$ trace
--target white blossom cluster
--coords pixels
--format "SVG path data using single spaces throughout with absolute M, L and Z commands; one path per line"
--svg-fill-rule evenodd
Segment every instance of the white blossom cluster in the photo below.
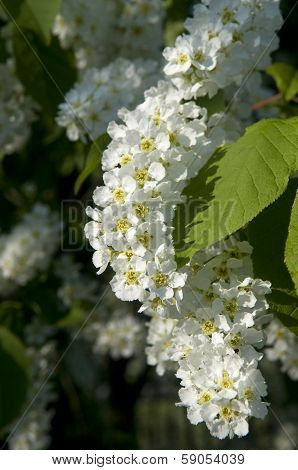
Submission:
M 148 323 L 148 329 L 147 342 L 149 346 L 146 348 L 147 360 L 148 364 L 152 366 L 156 366 L 156 373 L 161 376 L 167 371 L 171 370 L 177 370 L 177 364 L 172 360 L 171 349 L 173 342 L 175 328 L 177 324 L 177 319 L 173 318 L 166 318 L 155 312 Z
M 195 5 L 193 17 L 186 20 L 185 26 L 188 33 L 178 37 L 174 47 L 169 47 L 164 50 L 164 56 L 167 61 L 164 72 L 183 93 L 185 99 L 191 99 L 207 95 L 212 98 L 220 89 L 224 89 L 232 84 L 240 86 L 253 70 L 262 70 L 270 64 L 270 53 L 277 48 L 278 40 L 275 31 L 279 29 L 282 23 L 282 19 L 279 9 L 279 0 L 203 0 L 202 4 Z
M 166 82 L 160 82 L 157 88 L 153 88 L 145 93 L 145 101 L 133 111 L 122 110 L 119 114 L 125 124 L 110 123 L 108 130 L 112 141 L 103 155 L 102 164 L 104 171 L 104 186 L 96 188 L 93 198 L 96 205 L 103 207 L 103 210 L 87 208 L 87 214 L 94 219 L 85 226 L 85 233 L 95 251 L 93 261 L 101 274 L 109 263 L 116 273 L 111 283 L 112 289 L 121 300 L 137 300 L 149 302 L 156 297 L 169 304 L 181 297 L 187 274 L 177 272 L 171 235 L 171 223 L 174 205 L 182 201 L 181 193 L 186 181 L 197 172 L 215 148 L 229 138 L 223 127 L 227 123 L 224 119 L 214 131 L 212 139 L 207 136 L 220 116 L 214 114 L 208 121 L 206 109 L 198 107 L 194 102 L 182 103 L 179 91 Z
M 58 296 L 61 301 L 63 308 L 69 308 L 79 302 L 82 307 L 86 307 L 86 314 L 89 314 L 87 324 L 83 331 L 85 339 L 91 344 L 94 354 L 99 355 L 109 355 L 112 359 L 129 358 L 144 350 L 145 338 L 145 323 L 135 316 L 131 305 L 121 303 L 115 296 L 107 292 L 101 293 L 99 289 L 99 284 L 87 275 L 82 272 L 82 266 L 74 261 L 73 257 L 68 254 L 64 254 L 60 259 L 55 262 L 54 270 L 56 275 L 61 281 L 61 285 L 57 292 Z M 75 329 L 72 333 L 76 333 Z
M 93 141 L 106 131 L 107 126 L 110 121 L 116 118 L 118 109 L 124 106 L 132 108 L 142 100 L 144 91 L 156 82 L 158 77 L 157 63 L 150 60 L 140 60 L 132 61 L 122 58 L 118 58 L 108 65 L 100 69 L 94 68 L 89 68 L 84 72 L 80 81 L 66 94 L 65 102 L 60 105 L 57 119 L 57 123 L 62 127 L 66 128 L 67 135 L 70 140 L 75 141 L 79 139 L 85 142 L 88 135 Z
M 177 376 L 181 381 L 180 400 L 187 407 L 189 420 L 195 424 L 205 421 L 212 435 L 220 438 L 246 435 L 248 431 L 248 421 L 252 416 L 263 418 L 268 410 L 262 399 L 266 394 L 266 385 L 257 365 L 262 356 L 255 348 L 263 345 L 262 315 L 267 309 L 265 294 L 270 292 L 270 284 L 253 278 L 250 258 L 251 248 L 247 243 L 229 240 L 226 247 L 215 246 L 198 253 L 184 269 L 177 268 L 172 237 L 172 221 L 176 205 L 184 201 L 181 194 L 188 180 L 195 176 L 217 147 L 238 137 L 242 124 L 233 118 L 233 112 L 210 113 L 196 98 L 213 97 L 221 88 L 228 96 L 233 85 L 235 92 L 249 70 L 266 66 L 275 41 L 268 45 L 267 40 L 282 22 L 277 2 L 264 0 L 221 1 L 211 0 L 195 7 L 193 18 L 185 21 L 189 34 L 181 36 L 177 39 L 175 48 L 166 48 L 164 53 L 167 63 L 164 70 L 167 79 L 145 93 L 145 100 L 132 111 L 123 109 L 117 114 L 125 124 L 109 123 L 108 132 L 112 140 L 102 158 L 104 186 L 96 187 L 93 198 L 96 208 L 87 207 L 87 214 L 94 220 L 86 225 L 85 232 L 94 251 L 93 262 L 100 275 L 109 264 L 116 273 L 111 282 L 112 289 L 120 300 L 138 300 L 142 302 L 140 311 L 150 315 L 148 359 L 149 363 L 157 366 L 161 375 L 169 363 L 176 362 Z M 263 60 L 258 61 L 261 51 Z
M 49 405 L 53 403 L 56 399 L 56 394 L 53 388 L 53 384 L 48 379 L 49 374 L 54 364 L 55 354 L 55 345 L 49 338 L 51 329 L 42 325 L 36 320 L 29 325 L 25 331 L 26 341 L 28 345 L 27 352 L 31 367 L 31 373 L 28 397 L 24 412 L 19 421 L 15 422 L 11 428 L 11 434 L 9 438 L 9 448 L 13 450 L 40 450 L 48 448 L 50 441 L 50 432 L 51 422 L 53 415 L 53 409 L 49 409 Z
M 22 221 L 14 227 L 11 233 L 0 236 L 0 277 L 8 281 L 17 286 L 23 286 L 33 278 L 37 273 L 45 270 L 48 266 L 54 253 L 58 247 L 60 231 L 60 224 L 58 214 L 51 212 L 48 206 L 38 203 L 33 206 L 32 211 L 25 215 Z
M 95 220 L 85 226 L 86 235 L 95 250 L 93 261 L 101 274 L 109 262 L 116 273 L 111 283 L 114 292 L 122 300 L 145 300 L 157 297 L 169 304 L 181 298 L 181 290 L 185 283 L 186 273 L 177 273 L 171 234 L 171 225 L 175 204 L 182 202 L 181 192 L 187 181 L 194 176 L 218 146 L 237 137 L 237 123 L 223 113 L 214 114 L 209 117 L 207 110 L 199 106 L 193 101 L 185 101 L 185 91 L 165 81 L 145 93 L 145 101 L 133 111 L 121 110 L 118 116 L 125 122 L 121 126 L 112 121 L 107 129 L 112 141 L 103 155 L 104 186 L 96 188 L 93 197 L 95 204 L 103 210 L 87 208 L 87 214 Z M 245 11 L 249 10 L 256 23 L 263 32 L 262 23 L 268 14 L 267 7 L 269 3 L 265 0 L 256 6 L 255 2 L 240 1 Z M 218 17 L 213 11 L 219 3 L 212 1 L 209 6 L 202 6 L 213 20 L 213 26 L 218 23 Z M 219 24 L 223 35 L 234 23 L 234 17 Z M 195 28 L 189 38 L 204 36 L 203 31 Z M 250 57 L 250 67 L 255 62 L 259 48 Z M 234 77 L 225 83 L 230 85 L 234 83 Z M 164 68 L 168 71 L 169 62 Z M 197 83 L 203 80 L 197 77 Z
M 74 261 L 71 255 L 63 254 L 55 263 L 55 274 L 61 281 L 61 285 L 56 293 L 62 303 L 63 308 L 70 308 L 77 301 L 81 301 L 90 304 L 95 303 L 98 297 L 97 293 L 98 287 L 98 283 L 82 273 L 82 266 Z
M 132 59 L 137 57 L 155 59 L 159 59 L 163 43 L 163 34 L 164 4 L 163 0 L 120 0 L 120 11 L 115 28 L 117 33 L 114 39 L 115 48 L 120 56 Z
M 184 291 L 184 299 L 175 318 L 164 318 L 158 315 L 158 307 L 149 324 L 149 329 L 147 354 L 149 364 L 157 366 L 157 372 L 162 375 L 168 367 L 177 369 L 176 376 L 180 379 L 182 387 L 179 392 L 180 404 L 186 407 L 189 420 L 193 425 L 204 421 L 213 436 L 220 438 L 246 435 L 248 431 L 248 421 L 250 417 L 263 418 L 267 413 L 267 406 L 261 399 L 267 394 L 266 385 L 261 373 L 258 369 L 258 363 L 262 356 L 256 349 L 263 346 L 264 338 L 261 328 L 262 322 L 266 319 L 263 314 L 268 307 L 265 297 L 270 291 L 270 283 L 252 278 L 252 270 L 250 256 L 252 249 L 248 243 L 230 239 L 228 241 L 197 253 L 186 268 L 188 272 L 188 283 Z
M 1 82 L 0 87 L 0 154 L 4 155 L 11 154 L 21 149 L 28 139 L 30 135 L 31 128 L 31 124 L 35 119 L 35 112 L 36 106 L 31 98 L 25 95 L 23 87 L 15 73 L 15 67 L 13 59 L 10 59 L 0 65 Z
M 279 320 L 273 319 L 266 329 L 266 334 L 267 336 L 265 352 L 267 358 L 271 361 L 281 361 L 281 368 L 282 372 L 287 373 L 292 380 L 298 380 L 298 340 L 296 335 L 287 328 L 283 326 Z
M 141 58 L 146 59 L 156 58 L 159 54 L 162 44 L 162 34 L 163 4 L 162 0 L 67 0 L 63 0 L 60 12 L 57 16 L 53 28 L 53 34 L 58 37 L 63 47 L 73 47 L 75 52 L 78 66 L 81 70 L 87 67 L 102 67 L 113 61 L 117 57 L 123 57 L 129 59 Z
M 5 278 L 2 273 L 2 271 L 0 268 L 0 297 L 5 298 L 7 297 L 14 292 L 16 288 L 16 284 L 9 279 Z M 6 237 L 2 235 L 1 237 L 0 235 L 0 258 L 1 260 L 3 250 L 5 247 L 6 241 Z
M 116 360 L 122 358 L 128 359 L 139 353 L 144 349 L 145 331 L 145 326 L 143 322 L 135 316 L 131 307 L 124 304 L 120 305 L 116 302 L 108 297 L 103 299 L 97 313 L 95 313 L 95 318 L 91 318 L 84 330 L 84 336 L 92 345 L 94 354 L 107 355 Z

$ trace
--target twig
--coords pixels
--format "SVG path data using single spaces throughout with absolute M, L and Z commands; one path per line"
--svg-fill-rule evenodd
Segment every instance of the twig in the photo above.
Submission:
M 254 103 L 251 107 L 252 110 L 257 110 L 264 107 L 268 106 L 274 103 L 279 100 L 282 96 L 281 92 L 277 94 L 272 96 L 266 99 L 258 101 L 259 102 Z

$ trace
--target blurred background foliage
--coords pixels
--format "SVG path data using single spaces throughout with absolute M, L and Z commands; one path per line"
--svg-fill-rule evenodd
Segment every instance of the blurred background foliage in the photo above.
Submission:
M 298 440 L 297 386 L 280 373 L 277 366 L 265 362 L 266 376 L 271 378 L 269 399 L 272 403 L 272 411 L 264 422 L 255 422 L 249 436 L 243 439 L 222 442 L 210 437 L 204 426 L 193 427 L 186 419 L 185 410 L 174 406 L 177 399 L 177 384 L 173 376 L 158 377 L 153 369 L 147 368 L 142 352 L 135 358 L 115 360 L 105 355 L 93 354 L 90 343 L 77 333 L 93 308 L 94 303 L 79 300 L 66 308 L 62 307 L 58 294 L 59 280 L 51 267 L 0 302 L 0 439 L 4 449 L 8 447 L 7 436 L 24 411 L 28 394 L 29 364 L 25 341 L 25 328 L 34 318 L 51 329 L 48 337 L 55 342 L 57 365 L 50 379 L 55 397 L 54 404 L 48 404 L 52 410 L 49 447 L 55 449 L 201 449 L 205 448 L 248 449 L 293 448 L 293 441 Z M 62 49 L 57 38 L 51 36 L 52 23 L 59 8 L 59 1 L 39 2 L 39 6 L 51 3 L 45 14 L 34 1 L 6 0 L 4 6 L 17 23 L 13 23 L 12 43 L 17 75 L 27 95 L 31 96 L 38 105 L 38 118 L 32 125 L 31 138 L 19 151 L 0 158 L 0 190 L 1 232 L 8 233 L 37 200 L 60 214 L 64 229 L 56 259 L 67 249 L 82 266 L 84 274 L 97 283 L 96 298 L 100 297 L 109 280 L 109 273 L 96 279 L 82 229 L 86 221 L 84 210 L 100 177 L 99 168 L 91 173 L 82 184 L 76 197 L 74 190 L 76 182 L 85 165 L 92 143 L 70 142 L 56 122 L 57 108 L 77 79 L 77 71 L 72 49 Z M 297 7 L 286 21 L 280 33 L 280 49 L 275 54 L 274 60 L 297 65 L 298 38 L 297 34 L 298 12 Z M 165 41 L 169 46 L 183 29 L 184 18 L 191 13 L 192 1 L 166 0 Z M 285 19 L 294 5 L 295 1 L 282 0 L 282 8 Z M 3 36 L 0 43 L 0 61 L 4 63 L 8 55 Z M 106 308 L 104 300 L 97 309 L 99 315 Z M 268 84 L 274 89 L 273 79 L 266 77 Z M 38 14 L 34 16 L 31 11 L 37 6 Z M 3 18 L 2 27 L 7 24 Z M 137 304 L 132 309 L 137 312 Z M 42 349 L 42 341 L 37 350 Z

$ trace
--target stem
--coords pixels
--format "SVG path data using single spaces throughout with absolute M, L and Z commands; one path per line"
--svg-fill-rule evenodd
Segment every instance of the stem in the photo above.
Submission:
M 253 110 L 257 110 L 264 107 L 268 106 L 274 103 L 279 100 L 282 96 L 281 92 L 277 94 L 272 96 L 268 98 L 257 102 L 251 106 L 252 111 Z

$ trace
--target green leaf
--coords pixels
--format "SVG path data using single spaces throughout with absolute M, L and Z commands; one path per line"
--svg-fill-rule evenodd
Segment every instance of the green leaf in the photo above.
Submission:
M 218 113 L 224 111 L 225 108 L 224 93 L 221 89 L 213 98 L 205 97 L 198 98 L 196 102 L 201 107 L 205 107 L 208 111 L 208 116 L 213 115 L 211 114 Z
M 298 192 L 296 192 L 296 197 L 292 209 L 291 217 L 289 227 L 289 232 L 285 250 L 285 261 L 294 283 L 297 294 L 298 292 Z
M 48 1 L 42 0 L 3 0 L 3 9 L 11 20 L 16 23 L 19 29 L 31 30 L 37 33 L 44 42 L 49 46 L 51 39 L 51 31 L 54 20 L 60 8 L 61 0 L 52 0 Z
M 22 406 L 26 398 L 29 372 L 28 371 L 28 362 L 25 349 L 21 341 L 15 335 L 5 328 L 0 325 L 0 374 L 1 378 L 0 387 L 0 429 L 7 425 L 18 416 L 22 408 Z
M 284 261 L 286 241 L 287 239 L 291 213 L 291 209 L 296 193 L 298 181 L 292 178 L 285 192 L 272 204 L 263 211 L 254 219 L 248 225 L 247 232 L 249 241 L 253 248 L 252 258 L 255 277 L 268 280 L 272 283 L 273 287 L 293 290 L 294 286 L 290 275 Z
M 216 151 L 209 160 L 207 164 L 201 169 L 196 177 L 192 179 L 183 191 L 183 195 L 186 197 L 187 203 L 178 205 L 176 209 L 173 224 L 174 228 L 173 237 L 177 259 L 178 266 L 183 266 L 189 259 L 187 252 L 184 258 L 185 248 L 185 240 L 187 236 L 188 228 L 190 227 L 198 212 L 207 207 L 213 188 L 213 184 L 212 179 L 215 173 L 218 163 L 224 156 L 227 150 L 228 146 L 223 146 Z
M 103 152 L 109 143 L 110 139 L 107 133 L 105 133 L 98 138 L 91 146 L 91 148 L 88 154 L 86 164 L 83 170 L 78 177 L 75 183 L 74 189 L 76 195 L 77 194 L 86 178 L 97 169 L 100 170 L 100 166 L 101 158 Z
M 271 294 L 267 298 L 270 308 L 276 315 L 281 322 L 291 331 L 298 336 L 298 299 L 295 293 L 285 290 L 277 289 L 273 289 Z
M 51 29 L 55 18 L 58 12 L 59 12 L 61 0 L 52 0 L 48 1 L 42 0 L 25 0 L 26 5 L 28 6 L 29 10 L 35 21 L 37 26 L 37 32 L 40 31 L 41 37 L 45 40 L 46 44 L 49 44 L 51 40 Z
M 60 47 L 58 40 L 54 37 L 50 48 L 45 46 L 34 32 L 28 31 L 22 34 L 15 28 L 13 36 L 13 45 L 17 71 L 18 75 L 28 94 L 31 95 L 40 106 L 45 119 L 50 120 L 51 125 L 54 118 L 56 116 L 58 105 L 64 101 L 64 95 L 73 85 L 76 79 L 76 70 L 74 66 L 71 54 Z
M 184 24 L 186 18 L 191 11 L 193 0 L 167 0 L 163 3 L 166 10 L 166 19 L 164 27 L 164 44 L 171 47 L 174 46 L 176 39 L 185 29 Z
M 82 323 L 85 317 L 86 317 L 86 312 L 89 311 L 77 302 L 75 302 L 71 307 L 67 315 L 57 322 L 56 325 L 58 327 L 63 327 L 74 326 Z
M 266 70 L 269 75 L 273 77 L 276 83 L 277 88 L 281 92 L 283 96 L 286 101 L 290 101 L 297 95 L 298 91 L 298 71 L 294 67 L 289 64 L 283 63 L 276 63 L 269 66 Z
M 193 3 L 193 0 L 183 0 L 185 1 L 177 0 L 166 0 L 165 5 L 165 7 L 167 11 L 167 17 L 171 20 L 185 20 L 186 17 L 189 16 L 190 11 Z
M 12 17 L 12 19 L 16 20 L 16 19 L 19 14 L 23 1 L 24 0 L 1 0 L 2 7 L 4 12 L 6 13 L 8 17 Z
M 182 20 L 176 20 L 170 21 L 170 20 L 166 22 L 164 33 L 164 42 L 166 46 L 174 47 L 177 36 L 181 34 L 184 30 L 184 21 Z
M 298 143 L 298 117 L 286 120 L 274 119 L 264 120 L 247 128 L 245 134 L 235 143 L 217 151 L 214 157 L 207 164 L 203 170 L 203 180 L 201 174 L 190 184 L 193 189 L 193 199 L 203 200 L 197 209 L 195 214 L 188 222 L 183 247 L 176 245 L 177 257 L 188 259 L 197 251 L 222 239 L 243 227 L 265 208 L 271 204 L 285 191 L 291 174 L 297 167 Z
M 53 325 L 64 318 L 68 313 L 68 312 L 61 308 L 61 302 L 57 295 L 57 285 L 51 284 L 51 280 L 47 280 L 47 283 L 40 284 L 33 282 L 31 285 L 27 286 L 24 294 L 27 302 L 30 307 L 37 315 L 41 317 L 43 322 Z

